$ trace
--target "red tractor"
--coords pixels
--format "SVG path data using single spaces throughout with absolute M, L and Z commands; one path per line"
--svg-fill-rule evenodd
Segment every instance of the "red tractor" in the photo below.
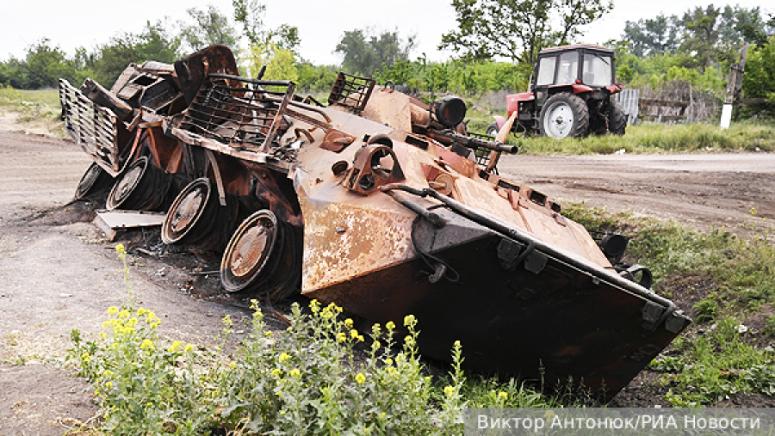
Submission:
M 530 91 L 507 95 L 507 117 L 496 116 L 493 124 L 488 127 L 487 134 L 493 137 L 516 111 L 516 116 L 511 128 L 513 132 L 537 133 L 556 138 L 584 136 L 588 134 L 603 134 L 607 132 L 620 135 L 625 133 L 626 115 L 612 96 L 622 90 L 622 85 L 615 83 L 614 51 L 603 47 L 592 45 L 569 45 L 545 49 L 540 52 L 531 78 Z

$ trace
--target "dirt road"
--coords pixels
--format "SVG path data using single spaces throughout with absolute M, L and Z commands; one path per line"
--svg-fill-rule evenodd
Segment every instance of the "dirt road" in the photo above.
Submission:
M 75 205 L 62 208 L 70 199 L 81 174 L 89 164 L 87 157 L 76 145 L 37 136 L 0 132 L 0 315 L 0 434 L 62 434 L 73 419 L 85 421 L 96 413 L 88 385 L 62 368 L 62 359 L 69 344 L 69 334 L 72 328 L 81 329 L 88 336 L 95 336 L 109 306 L 122 304 L 128 296 L 122 277 L 122 268 L 110 243 L 103 240 L 91 223 L 92 208 Z M 210 344 L 221 328 L 221 318 L 227 313 L 238 320 L 247 313 L 233 306 L 190 296 L 191 278 L 187 271 L 156 259 L 132 255 L 130 281 L 140 304 L 156 311 L 162 321 L 163 335 L 199 344 Z
M 755 153 L 733 154 L 647 155 L 565 156 L 540 157 L 536 156 L 508 156 L 498 165 L 504 175 L 528 184 L 560 200 L 577 202 L 583 201 L 590 205 L 617 211 L 628 210 L 638 214 L 678 220 L 682 223 L 704 229 L 715 227 L 725 228 L 740 234 L 775 230 L 775 154 Z
M 93 336 L 104 318 L 105 307 L 122 304 L 126 297 L 120 265 L 110 243 L 104 241 L 91 224 L 93 206 L 81 204 L 67 206 L 79 178 L 89 163 L 85 154 L 74 144 L 37 136 L 0 132 L 0 315 L 0 434 L 60 434 L 71 419 L 86 420 L 96 412 L 88 386 L 61 367 L 71 328 L 78 328 Z M 502 171 L 560 198 L 618 210 L 630 209 L 643 214 L 674 218 L 703 227 L 720 222 L 738 229 L 748 225 L 772 228 L 775 211 L 775 155 L 733 155 L 566 157 L 511 157 L 503 160 Z M 130 280 L 141 304 L 154 309 L 163 320 L 162 330 L 166 336 L 206 345 L 220 329 L 220 318 L 227 313 L 238 319 L 247 313 L 224 299 L 212 298 L 200 290 L 218 279 L 192 278 L 189 267 L 146 256 L 132 256 Z M 200 289 L 196 296 L 189 295 L 192 288 Z

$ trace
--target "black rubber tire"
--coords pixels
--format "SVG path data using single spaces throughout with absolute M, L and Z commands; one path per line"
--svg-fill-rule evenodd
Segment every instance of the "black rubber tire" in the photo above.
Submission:
M 171 178 L 164 174 L 162 170 L 154 166 L 146 156 L 142 156 L 133 162 L 116 178 L 113 186 L 107 197 L 106 204 L 106 209 L 110 210 L 119 209 L 130 210 L 153 211 L 162 210 L 171 186 Z M 122 182 L 124 178 L 129 176 L 134 171 L 140 171 L 139 175 L 135 175 L 135 180 L 122 188 Z
M 104 199 L 113 183 L 113 178 L 94 161 L 84 173 L 80 180 L 74 196 L 75 200 L 98 199 Z
M 563 103 L 569 106 L 574 116 L 574 120 L 569 132 L 565 137 L 579 137 L 587 135 L 589 131 L 589 110 L 586 103 L 582 98 L 566 92 L 562 92 L 549 97 L 544 104 L 540 113 L 539 120 L 539 127 L 540 131 L 543 136 L 548 136 L 545 130 L 545 118 L 550 109 L 555 105 Z
M 609 104 L 608 125 L 608 129 L 611 134 L 620 135 L 624 136 L 627 122 L 627 118 L 621 106 L 612 97 Z

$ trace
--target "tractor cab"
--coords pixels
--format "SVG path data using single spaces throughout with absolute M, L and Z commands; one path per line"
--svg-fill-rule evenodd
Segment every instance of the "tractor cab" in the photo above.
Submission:
M 605 88 L 614 85 L 613 51 L 599 46 L 583 45 L 573 45 L 546 49 L 542 50 L 539 54 L 531 85 L 534 91 L 556 87 L 579 85 L 594 88 Z
M 606 133 L 623 134 L 627 118 L 612 96 L 621 91 L 622 87 L 615 83 L 614 51 L 598 45 L 567 45 L 542 50 L 539 54 L 531 79 L 529 91 L 507 96 L 507 117 L 496 117 L 496 122 L 488 128 L 488 134 L 494 135 L 504 124 L 506 119 L 517 111 L 517 116 L 510 129 L 515 132 L 537 133 L 557 138 L 572 137 Z

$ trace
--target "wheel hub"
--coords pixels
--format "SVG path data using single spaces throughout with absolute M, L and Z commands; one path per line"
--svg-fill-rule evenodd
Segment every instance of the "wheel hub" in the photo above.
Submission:
M 229 267 L 235 276 L 240 277 L 244 277 L 257 268 L 265 261 L 270 254 L 272 249 L 276 227 L 269 219 L 259 219 L 255 224 L 244 232 L 237 242 L 229 259 Z
M 574 121 L 573 113 L 570 107 L 566 103 L 560 102 L 549 108 L 549 112 L 545 124 L 545 129 L 549 136 L 560 138 L 568 136 L 572 128 Z
M 201 190 L 201 188 L 197 188 L 188 193 L 181 201 L 175 210 L 171 222 L 171 227 L 174 232 L 179 232 L 187 228 L 195 219 L 204 201 L 204 195 Z
M 124 199 L 132 192 L 134 187 L 140 178 L 143 172 L 143 168 L 140 166 L 135 166 L 122 177 L 118 184 L 116 192 L 116 200 L 120 201 Z

